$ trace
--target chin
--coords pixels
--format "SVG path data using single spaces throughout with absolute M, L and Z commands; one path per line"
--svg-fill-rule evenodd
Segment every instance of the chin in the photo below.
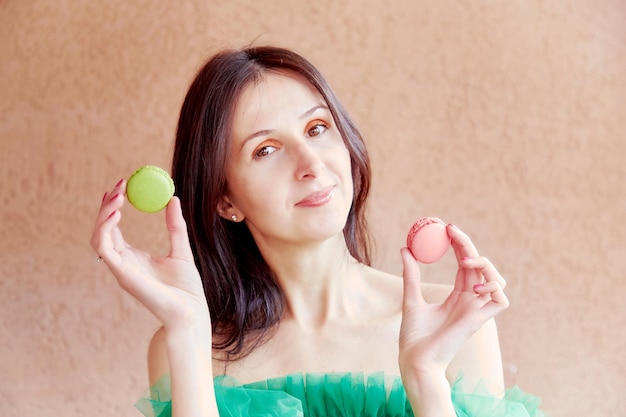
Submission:
M 335 237 L 339 235 L 343 236 L 343 231 L 346 224 L 346 217 L 341 218 L 337 217 L 336 218 L 316 219 L 312 219 L 305 227 L 300 229 L 302 233 L 308 235 L 313 240 L 324 241 Z

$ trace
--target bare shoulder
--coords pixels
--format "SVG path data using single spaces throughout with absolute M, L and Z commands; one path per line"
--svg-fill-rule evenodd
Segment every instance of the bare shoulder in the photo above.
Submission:
M 403 278 L 383 271 L 372 268 L 368 268 L 368 274 L 371 279 L 373 286 L 380 295 L 395 300 L 402 300 L 403 290 Z M 447 285 L 422 282 L 421 285 L 422 294 L 426 302 L 436 304 L 443 303 L 453 289 L 453 286 Z
M 425 301 L 430 304 L 438 304 L 443 303 L 450 294 L 454 287 L 451 285 L 422 282 L 421 287 L 423 296 Z
M 160 327 L 153 335 L 150 341 L 148 352 L 148 376 L 150 385 L 152 385 L 158 381 L 161 377 L 169 372 L 169 366 L 165 341 L 165 331 L 163 327 Z
M 402 278 L 370 267 L 365 267 L 365 271 L 369 288 L 372 290 L 372 297 L 375 297 L 384 302 L 393 305 L 401 305 L 403 286 Z
M 213 375 L 214 377 L 221 376 L 226 374 L 227 367 L 232 359 L 226 351 L 226 349 L 222 350 L 214 348 L 212 350 L 212 363 Z M 219 345 L 226 340 L 221 336 L 214 333 L 212 336 L 215 343 Z
M 447 370 L 447 378 L 452 383 L 461 375 L 463 376 L 461 384 L 464 389 L 472 392 L 480 383 L 492 393 L 499 393 L 504 391 L 503 371 L 499 340 L 495 320 L 491 319 L 484 324 L 473 336 L 469 338 L 452 361 Z M 401 277 L 370 268 L 368 272 L 372 286 L 378 293 L 379 300 L 394 303 L 401 309 L 403 290 L 403 281 Z M 422 282 L 421 289 L 425 301 L 430 304 L 442 304 L 453 290 L 453 285 L 438 284 Z

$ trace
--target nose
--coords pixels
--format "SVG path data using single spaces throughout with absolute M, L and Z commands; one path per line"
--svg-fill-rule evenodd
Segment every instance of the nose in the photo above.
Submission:
M 314 145 L 305 142 L 297 145 L 294 151 L 296 163 L 296 169 L 295 171 L 296 179 L 303 180 L 315 179 L 319 177 L 322 172 L 324 165 L 319 150 L 315 149 Z

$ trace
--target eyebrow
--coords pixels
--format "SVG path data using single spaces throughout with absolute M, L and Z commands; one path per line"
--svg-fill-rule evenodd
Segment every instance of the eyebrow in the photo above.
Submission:
M 241 148 L 243 148 L 248 141 L 259 136 L 269 135 L 275 131 L 272 129 L 265 129 L 256 132 L 246 137 L 242 143 Z M 301 115 L 299 117 L 300 120 L 305 119 L 309 117 L 313 114 L 319 109 L 324 109 L 329 111 L 328 106 L 324 104 L 320 104 L 314 106 L 310 109 L 306 111 Z

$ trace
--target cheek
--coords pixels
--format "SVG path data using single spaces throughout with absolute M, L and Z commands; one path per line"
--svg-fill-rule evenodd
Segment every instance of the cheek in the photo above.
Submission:
M 348 151 L 345 147 L 343 147 L 343 151 L 338 153 L 341 157 L 340 165 L 343 167 L 342 172 L 341 170 L 343 176 L 346 177 L 346 182 L 348 179 L 351 185 L 352 183 L 352 170 L 351 166 L 352 164 L 350 155 Z
M 277 199 L 277 187 L 270 181 L 262 180 L 263 176 L 257 174 L 238 178 L 233 180 L 233 187 L 231 191 L 231 198 L 234 205 L 243 212 L 244 215 L 249 216 L 253 213 L 259 214 L 275 207 Z
M 351 203 L 354 191 L 354 182 L 352 177 L 351 160 L 349 152 L 345 147 L 341 147 L 341 149 L 336 149 L 332 156 L 333 166 L 331 170 L 340 182 L 344 197 L 346 201 Z

